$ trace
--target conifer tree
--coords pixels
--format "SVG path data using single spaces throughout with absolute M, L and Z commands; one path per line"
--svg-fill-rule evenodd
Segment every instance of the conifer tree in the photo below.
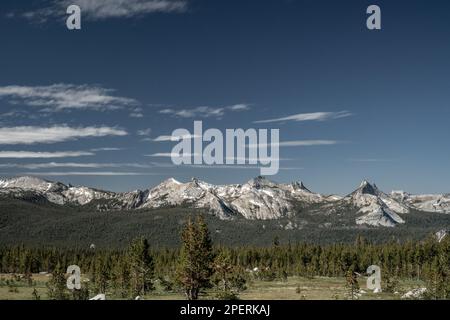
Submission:
M 433 261 L 428 269 L 426 274 L 427 290 L 425 294 L 425 299 L 441 300 L 450 298 L 450 268 L 448 264 L 449 260 L 448 256 L 446 256 L 445 251 L 448 251 L 445 244 L 440 247 L 439 253 L 433 260 Z
M 350 269 L 347 273 L 346 278 L 346 284 L 348 299 L 353 300 L 354 300 L 358 299 L 359 285 L 357 277 L 357 274 L 352 270 L 354 269 Z
M 65 276 L 65 271 L 61 264 L 58 262 L 52 274 L 51 280 L 47 283 L 48 293 L 48 297 L 53 300 L 67 300 L 68 296 L 66 291 L 67 287 L 67 282 Z
M 213 259 L 212 244 L 207 226 L 202 216 L 198 216 L 195 224 L 190 217 L 182 232 L 182 246 L 179 259 L 177 273 L 177 279 L 179 284 L 183 287 L 187 300 L 197 300 L 201 289 L 210 286 L 209 280 L 212 274 L 212 263 Z
M 243 273 L 238 266 L 232 264 L 230 253 L 226 250 L 222 250 L 216 257 L 213 264 L 215 273 L 214 276 L 214 281 L 219 291 L 217 298 L 221 300 L 237 300 L 239 297 L 239 292 L 246 289 L 246 280 L 242 275 Z
M 113 283 L 115 291 L 118 296 L 122 298 L 126 298 L 128 296 L 128 292 L 130 287 L 130 275 L 129 264 L 127 260 L 121 259 L 115 265 L 113 271 Z
M 153 285 L 154 271 L 154 264 L 152 256 L 150 254 L 148 241 L 144 238 L 138 238 L 132 242 L 128 251 L 128 255 L 130 274 L 131 293 L 133 297 L 144 295 L 154 289 Z

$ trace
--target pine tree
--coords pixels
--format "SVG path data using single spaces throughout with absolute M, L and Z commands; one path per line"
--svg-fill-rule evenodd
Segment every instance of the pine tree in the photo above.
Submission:
M 216 285 L 220 292 L 217 294 L 217 298 L 221 300 L 237 300 L 239 297 L 239 292 L 246 289 L 246 279 L 242 276 L 243 272 L 239 267 L 233 264 L 230 253 L 226 250 L 222 250 L 217 256 L 214 260 L 214 269 L 215 273 L 213 278 Z
M 437 300 L 450 299 L 450 268 L 448 264 L 448 257 L 441 251 L 433 260 L 426 274 L 427 290 L 424 296 L 427 299 Z
M 352 300 L 358 299 L 358 293 L 360 288 L 358 283 L 357 274 L 352 270 L 354 269 L 350 269 L 347 273 L 346 278 L 346 282 L 347 294 L 349 299 Z
M 121 259 L 115 265 L 113 271 L 113 284 L 116 294 L 121 297 L 125 299 L 128 295 L 130 286 L 130 273 L 128 261 Z
M 197 300 L 201 289 L 209 286 L 211 282 L 209 282 L 212 272 L 212 262 L 213 260 L 212 245 L 208 229 L 203 217 L 198 216 L 195 225 L 190 217 L 182 232 L 182 246 L 178 265 L 177 276 L 177 280 L 183 288 L 186 296 L 188 300 Z
M 138 238 L 132 242 L 128 251 L 128 259 L 129 261 L 130 275 L 131 293 L 133 297 L 144 295 L 154 289 L 153 285 L 154 271 L 154 262 L 149 250 L 149 244 L 147 240 L 143 238 Z
M 67 282 L 65 276 L 65 271 L 61 264 L 58 262 L 52 274 L 51 280 L 47 283 L 48 293 L 48 297 L 53 300 L 67 300 L 68 296 L 66 291 L 67 287 Z
M 94 281 L 95 285 L 95 290 L 99 293 L 101 293 L 106 294 L 109 286 L 109 281 L 111 276 L 110 273 L 110 267 L 109 265 L 106 257 L 99 256 L 96 260 L 95 263 L 96 267 L 95 268 L 95 272 L 93 276 Z

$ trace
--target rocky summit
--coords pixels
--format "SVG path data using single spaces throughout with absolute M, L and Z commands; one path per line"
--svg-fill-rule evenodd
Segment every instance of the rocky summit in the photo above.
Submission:
M 446 214 L 450 213 L 450 195 L 413 195 L 397 191 L 387 194 L 378 189 L 376 185 L 364 180 L 355 191 L 344 197 L 333 195 L 323 195 L 310 191 L 302 181 L 285 184 L 276 183 L 260 176 L 243 184 L 213 185 L 195 178 L 187 182 L 181 182 L 171 178 L 148 190 L 118 193 L 81 186 L 73 186 L 32 177 L 19 177 L 0 180 L 0 196 L 31 201 L 45 201 L 62 206 L 94 206 L 97 211 L 153 209 L 184 207 L 203 210 L 223 220 L 231 220 L 239 217 L 249 220 L 273 220 L 293 217 L 306 209 L 319 215 L 331 217 L 354 211 L 354 224 L 376 227 L 394 227 L 404 223 L 411 210 Z

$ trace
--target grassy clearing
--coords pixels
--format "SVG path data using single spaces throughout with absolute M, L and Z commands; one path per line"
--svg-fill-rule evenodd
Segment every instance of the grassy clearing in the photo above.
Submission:
M 346 299 L 345 278 L 331 278 L 319 277 L 311 278 L 291 277 L 286 281 L 253 281 L 248 284 L 248 289 L 240 294 L 241 300 L 339 300 Z M 48 299 L 46 284 L 50 280 L 50 275 L 35 274 L 33 277 L 33 283 L 31 287 L 26 281 L 16 281 L 12 275 L 0 275 L 0 300 L 28 300 L 33 299 L 34 288 L 42 300 Z M 398 294 L 386 293 L 374 294 L 366 289 L 366 284 L 364 279 L 360 279 L 359 284 L 363 292 L 359 298 L 361 300 L 395 300 L 400 299 L 401 295 L 410 290 L 416 288 L 423 287 L 423 283 L 413 280 L 403 280 L 399 282 Z M 152 294 L 145 296 L 145 299 L 152 300 L 180 300 L 185 298 L 182 294 L 175 292 L 165 292 L 160 286 L 156 285 L 156 289 Z M 214 299 L 215 295 L 213 291 L 208 291 L 200 298 L 205 299 Z M 112 294 L 107 294 L 108 299 L 116 299 Z

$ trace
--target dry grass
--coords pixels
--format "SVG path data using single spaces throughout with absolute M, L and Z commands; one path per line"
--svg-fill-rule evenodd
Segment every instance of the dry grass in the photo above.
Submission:
M 241 300 L 325 300 L 346 299 L 345 278 L 331 278 L 319 277 L 311 278 L 291 277 L 286 281 L 253 281 L 248 284 L 248 289 L 240 294 Z M 47 299 L 47 291 L 46 284 L 51 277 L 48 275 L 40 275 L 33 275 L 33 285 L 29 286 L 25 281 L 14 281 L 11 286 L 12 275 L 0 275 L 0 300 L 29 300 L 33 298 L 32 293 L 35 288 L 42 299 Z M 364 291 L 359 298 L 361 300 L 394 300 L 399 299 L 402 294 L 412 289 L 423 286 L 423 284 L 410 280 L 402 280 L 397 294 L 386 293 L 374 294 L 367 290 L 364 279 L 360 279 L 360 287 Z M 184 296 L 178 293 L 168 293 L 158 289 L 153 294 L 145 296 L 145 299 L 152 300 L 179 300 L 184 299 Z M 213 293 L 209 292 L 203 299 L 214 299 Z M 107 296 L 112 299 L 111 295 Z M 7 279 L 9 284 L 6 284 Z

